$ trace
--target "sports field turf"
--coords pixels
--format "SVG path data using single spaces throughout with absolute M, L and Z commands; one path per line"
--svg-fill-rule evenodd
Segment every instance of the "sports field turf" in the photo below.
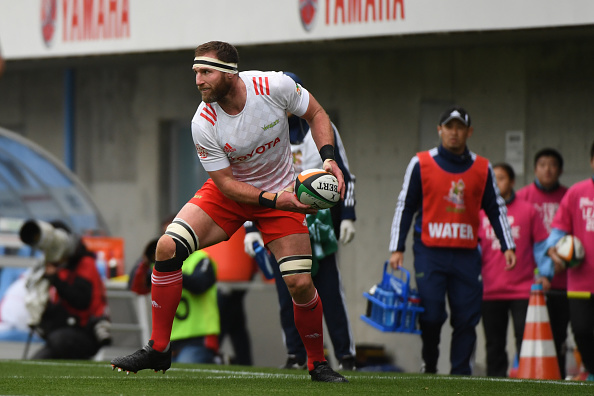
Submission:
M 165 374 L 145 370 L 136 374 L 113 371 L 107 362 L 43 361 L 0 360 L 0 395 L 159 395 L 164 396 L 185 395 L 297 395 L 301 396 L 308 395 L 340 396 L 349 395 L 507 395 L 594 395 L 594 384 L 570 381 L 517 380 L 476 377 L 455 377 L 449 376 L 394 373 L 349 372 L 346 376 L 351 383 L 343 384 L 313 383 L 305 371 L 301 371 L 254 367 L 174 364 Z

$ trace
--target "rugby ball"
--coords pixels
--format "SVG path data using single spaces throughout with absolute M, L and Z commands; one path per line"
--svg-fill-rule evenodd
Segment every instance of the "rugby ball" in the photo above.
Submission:
M 557 242 L 555 246 L 557 253 L 560 257 L 566 264 L 568 268 L 574 267 L 580 264 L 584 258 L 585 252 L 582 244 L 580 240 L 576 237 L 572 235 L 565 235 Z
M 331 208 L 339 202 L 340 198 L 340 194 L 338 190 L 338 182 L 335 176 L 328 172 L 321 169 L 309 169 L 301 172 L 296 179 L 294 191 L 297 198 L 301 203 L 305 204 L 317 209 L 324 209 Z

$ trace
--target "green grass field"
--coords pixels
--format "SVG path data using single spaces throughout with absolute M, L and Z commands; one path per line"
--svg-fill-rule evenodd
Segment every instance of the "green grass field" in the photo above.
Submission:
M 351 383 L 343 384 L 313 383 L 305 371 L 285 370 L 269 368 L 205 365 L 175 365 L 164 374 L 145 370 L 136 374 L 114 371 L 107 362 L 39 361 L 6 360 L 0 362 L 0 395 L 159 395 L 164 396 L 185 395 L 322 395 L 326 396 L 363 395 L 521 395 L 594 395 L 594 384 L 570 381 L 522 380 L 394 373 L 351 372 L 346 375 Z

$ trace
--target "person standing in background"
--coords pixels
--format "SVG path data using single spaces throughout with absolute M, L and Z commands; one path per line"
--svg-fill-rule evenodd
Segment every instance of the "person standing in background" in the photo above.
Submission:
M 486 341 L 487 376 L 507 377 L 509 365 L 507 351 L 508 317 L 512 316 L 516 354 L 520 353 L 529 301 L 531 286 L 534 282 L 535 256 L 544 251 L 544 242 L 549 234 L 535 208 L 528 202 L 518 198 L 514 192 L 515 172 L 509 164 L 499 163 L 492 166 L 501 197 L 506 201 L 508 219 L 516 245 L 517 266 L 511 271 L 505 271 L 505 258 L 500 249 L 501 247 L 484 212 L 480 213 L 479 245 L 481 249 L 483 288 L 482 320 Z M 543 282 L 548 282 L 544 277 Z
M 564 270 L 566 266 L 556 252 L 555 244 L 565 235 L 573 235 L 581 241 L 584 248 L 585 255 L 583 260 L 579 265 L 567 269 L 567 284 L 570 321 L 576 344 L 581 355 L 583 364 L 588 374 L 585 381 L 594 381 L 594 299 L 592 295 L 594 291 L 594 141 L 590 149 L 590 166 L 593 172 L 591 177 L 575 184 L 568 189 L 561 202 L 551 224 L 551 232 L 546 241 L 547 255 L 541 255 L 538 262 L 539 270 L 543 276 L 553 280 L 557 273 Z
M 355 348 L 336 256 L 336 239 L 346 246 L 355 236 L 355 196 L 354 191 L 355 177 L 350 171 L 345 150 L 336 126 L 332 123 L 336 145 L 336 161 L 344 176 L 346 190 L 344 199 L 337 205 L 325 211 L 330 211 L 331 216 L 319 216 L 323 211 L 319 211 L 317 215 L 308 215 L 308 225 L 313 228 L 317 222 L 312 221 L 313 218 L 330 220 L 328 232 L 335 234 L 329 238 L 335 245 L 328 249 L 314 249 L 314 257 L 318 251 L 320 256 L 316 258 L 317 263 L 313 266 L 312 275 L 314 283 L 321 297 L 325 302 L 324 317 L 333 346 L 339 370 L 355 370 Z M 302 369 L 306 367 L 307 355 L 303 343 L 295 326 L 292 300 L 277 265 L 272 265 L 279 299 L 281 322 L 288 358 L 282 368 L 293 369 Z M 294 115 L 289 115 L 289 129 L 294 168 L 296 173 L 309 169 L 322 167 L 322 163 L 308 124 L 302 119 Z M 256 228 L 249 223 L 246 227 L 246 235 L 244 242 L 246 254 L 255 257 L 253 243 L 257 242 L 263 246 L 262 239 Z M 302 81 L 295 73 L 283 72 L 301 86 Z M 322 242 L 312 240 L 312 247 Z M 315 233 L 310 232 L 310 240 Z
M 543 148 L 536 153 L 534 159 L 534 172 L 535 178 L 534 182 L 518 190 L 517 197 L 533 204 L 541 217 L 548 232 L 551 232 L 551 223 L 562 199 L 567 191 L 567 187 L 560 184 L 559 179 L 563 171 L 563 158 L 557 150 L 550 148 Z M 550 290 L 546 291 L 546 303 L 560 370 L 561 378 L 566 378 L 566 342 L 570 318 L 567 294 L 567 271 L 563 270 L 556 274 L 552 280 Z
M 505 269 L 512 269 L 516 265 L 515 246 L 507 218 L 505 203 L 499 194 L 495 182 L 491 165 L 487 159 L 469 151 L 466 142 L 473 133 L 470 116 L 463 108 L 456 106 L 447 109 L 440 117 L 437 128 L 441 142 L 440 146 L 413 156 L 406 170 L 402 190 L 399 195 L 393 220 L 389 248 L 391 254 L 389 260 L 391 268 L 397 269 L 403 266 L 406 237 L 415 215 L 413 252 L 416 281 L 424 312 L 419 319 L 422 343 L 423 373 L 437 373 L 441 329 L 447 318 L 445 300 L 447 294 L 451 315 L 450 322 L 453 328 L 450 352 L 451 374 L 472 375 L 471 360 L 476 347 L 476 327 L 480 320 L 483 285 L 481 278 L 481 256 L 477 247 L 480 209 L 484 210 L 500 242 L 505 259 Z

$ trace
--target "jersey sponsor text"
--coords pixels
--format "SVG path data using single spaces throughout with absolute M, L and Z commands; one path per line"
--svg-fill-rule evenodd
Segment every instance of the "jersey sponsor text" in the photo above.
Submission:
M 274 141 L 271 141 L 260 146 L 253 150 L 249 153 L 238 157 L 234 157 L 230 156 L 229 157 L 230 162 L 239 162 L 247 160 L 251 158 L 255 155 L 258 154 L 262 154 L 266 151 L 270 149 L 275 147 L 280 141 L 281 140 L 277 137 Z

